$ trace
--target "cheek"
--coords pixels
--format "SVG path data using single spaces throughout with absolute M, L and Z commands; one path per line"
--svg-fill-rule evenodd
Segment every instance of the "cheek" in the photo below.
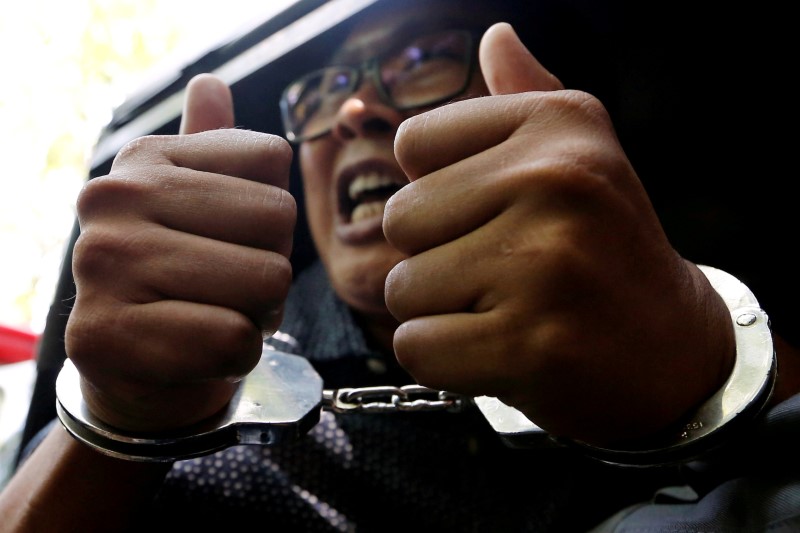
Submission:
M 309 219 L 312 224 L 330 209 L 329 202 L 333 178 L 329 173 L 329 169 L 333 168 L 332 157 L 329 150 L 325 150 L 324 147 L 315 143 L 314 145 L 304 144 L 300 147 L 299 157 L 305 200 L 309 207 Z
M 331 199 L 337 196 L 331 192 L 333 178 L 330 169 L 334 168 L 332 151 L 326 148 L 321 141 L 302 144 L 299 151 L 299 161 L 303 184 L 306 218 L 314 246 L 324 264 L 328 264 L 334 239 L 332 235 L 336 213 L 335 205 Z
M 324 160 L 325 152 L 314 145 L 308 143 L 304 143 L 300 146 L 299 153 L 299 161 L 301 174 L 303 181 L 304 189 L 313 191 L 317 188 L 315 184 L 321 180 L 320 169 L 325 168 L 323 158 Z

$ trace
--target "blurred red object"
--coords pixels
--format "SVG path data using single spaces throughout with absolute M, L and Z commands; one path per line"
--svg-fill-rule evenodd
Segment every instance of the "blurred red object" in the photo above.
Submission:
M 19 362 L 35 358 L 36 346 L 39 338 L 38 334 L 18 328 L 6 326 L 0 324 L 0 364 L 5 364 Z

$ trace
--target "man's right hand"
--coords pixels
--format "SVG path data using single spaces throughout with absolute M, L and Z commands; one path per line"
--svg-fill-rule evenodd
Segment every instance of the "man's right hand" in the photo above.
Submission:
M 66 330 L 66 352 L 81 373 L 84 396 L 92 412 L 111 426 L 131 430 L 164 430 L 189 425 L 212 415 L 226 405 L 240 381 L 259 361 L 264 331 L 271 334 L 281 323 L 283 304 L 293 276 L 289 260 L 297 206 L 287 190 L 292 152 L 287 142 L 279 137 L 235 128 L 232 101 L 228 87 L 212 75 L 201 75 L 190 81 L 180 135 L 144 137 L 131 142 L 119 152 L 108 175 L 91 179 L 80 194 L 77 205 L 81 234 L 75 245 L 73 264 L 77 296 Z

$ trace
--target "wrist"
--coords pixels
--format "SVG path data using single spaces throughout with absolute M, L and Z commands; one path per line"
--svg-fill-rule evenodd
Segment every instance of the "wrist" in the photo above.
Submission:
M 705 401 L 676 424 L 657 436 L 614 448 L 599 447 L 576 441 L 566 442 L 581 448 L 589 455 L 608 463 L 635 466 L 653 466 L 691 460 L 724 444 L 738 432 L 746 429 L 748 425 L 767 406 L 774 388 L 777 374 L 777 362 L 768 317 L 750 290 L 736 278 L 718 269 L 697 265 L 715 290 L 719 294 L 728 310 L 727 316 L 733 331 L 735 357 L 731 370 L 723 363 L 721 373 L 727 376 L 722 386 Z
M 753 293 L 733 276 L 713 268 L 702 266 L 701 270 L 725 303 L 735 342 L 735 361 L 722 386 L 698 407 L 677 423 L 649 438 L 630 441 L 616 447 L 592 445 L 582 441 L 551 436 L 550 439 L 568 447 L 579 449 L 587 455 L 608 463 L 627 466 L 656 466 L 692 460 L 734 438 L 737 432 L 745 430 L 768 403 L 775 383 L 777 362 L 767 315 L 760 307 Z M 517 410 L 507 406 L 495 398 L 479 397 L 476 402 L 486 418 L 508 445 L 515 447 L 540 446 L 546 434 Z M 708 372 L 708 366 L 697 371 Z

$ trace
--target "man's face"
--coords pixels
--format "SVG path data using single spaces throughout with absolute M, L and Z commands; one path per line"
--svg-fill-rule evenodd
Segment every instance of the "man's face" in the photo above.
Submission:
M 299 153 L 310 229 L 319 255 L 339 296 L 355 310 L 368 316 L 388 316 L 384 300 L 384 285 L 388 272 L 405 257 L 386 242 L 382 230 L 383 209 L 389 196 L 409 182 L 394 157 L 393 142 L 399 125 L 407 118 L 426 110 L 432 106 L 401 111 L 383 101 L 372 79 L 363 76 L 357 90 L 337 104 L 331 132 L 301 144 Z M 347 39 L 337 54 L 336 64 L 356 65 L 369 58 L 391 52 L 420 37 L 445 28 L 475 26 L 474 12 L 472 24 L 455 22 L 458 3 L 431 2 L 417 5 L 416 9 L 395 8 L 358 26 Z M 456 97 L 486 94 L 485 85 L 476 67 L 466 91 Z

